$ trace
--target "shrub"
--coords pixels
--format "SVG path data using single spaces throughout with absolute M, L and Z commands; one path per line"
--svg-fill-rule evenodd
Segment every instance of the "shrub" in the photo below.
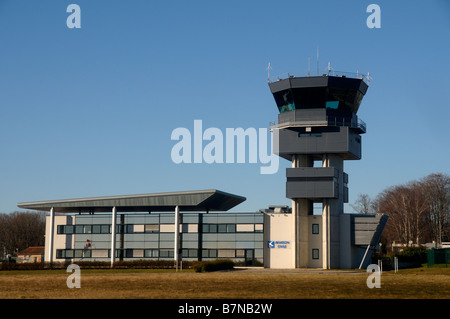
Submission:
M 422 263 L 426 263 L 427 261 L 427 252 L 425 247 L 406 247 L 399 253 L 398 258 L 399 256 L 399 261 L 406 262 Z
M 131 260 L 129 261 L 115 261 L 113 268 L 120 269 L 171 269 L 175 268 L 173 260 Z M 59 262 L 55 262 L 51 263 L 47 262 L 29 263 L 0 263 L 0 270 L 33 270 L 56 269 L 65 269 L 73 262 L 69 261 L 63 261 Z M 82 269 L 108 269 L 112 267 L 109 261 L 80 261 L 74 261 L 73 263 L 78 265 Z M 183 262 L 184 267 L 189 268 L 192 263 L 190 262 Z
M 192 267 L 196 272 L 203 272 L 201 271 L 207 272 L 223 270 L 230 270 L 234 268 L 234 262 L 230 260 L 226 259 L 216 259 L 218 260 L 208 261 L 198 262 L 193 264 Z

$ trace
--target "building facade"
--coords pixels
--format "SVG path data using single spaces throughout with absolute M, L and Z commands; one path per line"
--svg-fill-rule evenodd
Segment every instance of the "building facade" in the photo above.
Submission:
M 263 247 L 264 215 L 260 213 L 189 213 L 181 213 L 179 226 L 180 244 L 179 242 L 180 261 L 192 261 L 211 260 L 219 258 L 226 258 L 243 265 L 263 265 Z M 155 260 L 174 260 L 174 227 L 175 213 L 125 213 L 117 215 L 116 232 L 115 261 L 144 259 Z M 56 261 L 72 260 L 97 261 L 109 261 L 111 257 L 111 214 L 75 214 L 69 215 L 55 216 L 55 224 L 54 255 Z M 49 260 L 50 252 L 46 250 L 46 260 Z M 48 226 L 47 232 L 51 231 Z

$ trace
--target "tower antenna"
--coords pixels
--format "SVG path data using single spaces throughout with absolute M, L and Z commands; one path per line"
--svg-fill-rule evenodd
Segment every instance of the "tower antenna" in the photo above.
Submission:
M 308 78 L 310 75 L 310 58 L 308 58 Z
M 317 76 L 319 76 L 319 46 L 317 46 Z
M 268 73 L 268 83 L 270 83 L 270 70 L 272 69 L 269 61 L 267 69 Z

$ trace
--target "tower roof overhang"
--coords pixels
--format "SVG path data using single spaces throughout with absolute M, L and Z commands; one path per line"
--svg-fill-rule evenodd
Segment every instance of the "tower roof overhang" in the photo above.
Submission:
M 336 87 L 346 89 L 359 90 L 362 94 L 366 94 L 368 87 L 367 83 L 362 79 L 357 78 L 343 77 L 323 75 L 324 76 L 298 77 L 291 77 L 277 81 L 268 83 L 272 93 L 274 93 L 288 89 L 306 88 L 319 87 Z
M 181 211 L 226 211 L 236 206 L 246 200 L 247 198 L 213 189 L 208 190 L 188 191 L 127 195 L 99 197 L 60 200 L 56 200 L 29 202 L 17 203 L 18 208 L 42 211 L 49 211 L 53 208 L 55 212 L 64 213 L 99 212 L 110 212 L 114 206 L 118 212 L 159 212 L 174 211 L 177 205 Z

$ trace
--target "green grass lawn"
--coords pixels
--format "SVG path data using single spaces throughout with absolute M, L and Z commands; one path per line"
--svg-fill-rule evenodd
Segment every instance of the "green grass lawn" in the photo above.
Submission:
M 266 269 L 222 271 L 224 272 L 198 273 L 188 270 L 176 272 L 172 270 L 118 269 L 90 270 L 81 270 L 81 288 L 67 288 L 66 280 L 70 274 L 63 270 L 11 271 L 0 271 L 0 298 L 5 299 L 104 299 L 129 298 L 163 299 L 330 299 L 450 299 L 450 268 L 422 267 L 411 269 L 403 269 L 398 272 L 386 271 L 381 274 L 381 288 L 368 288 L 366 282 L 370 274 L 363 271 L 311 271 L 291 270 L 281 271 Z

